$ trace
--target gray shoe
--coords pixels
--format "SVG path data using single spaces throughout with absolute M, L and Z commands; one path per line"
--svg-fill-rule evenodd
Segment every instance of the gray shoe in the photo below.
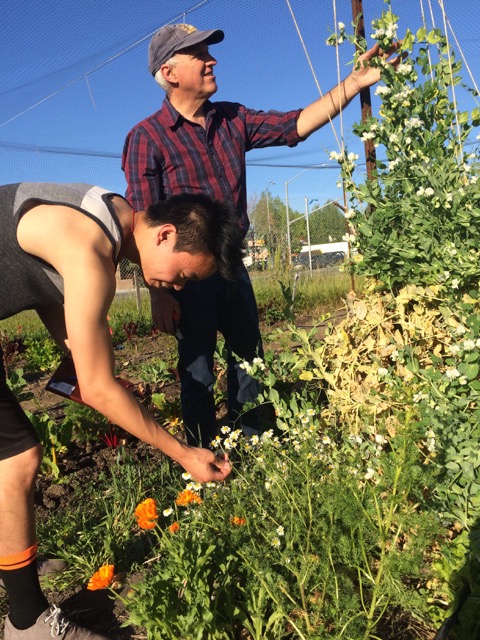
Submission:
M 60 609 L 57 606 L 53 605 L 41 614 L 34 625 L 24 630 L 18 630 L 12 624 L 8 616 L 5 620 L 4 635 L 4 640 L 51 640 L 51 638 L 56 638 L 62 640 L 110 640 L 106 637 L 92 632 L 73 623 L 65 617 Z
M 49 559 L 45 560 L 37 560 L 37 571 L 39 577 L 56 575 L 60 573 L 66 569 L 68 565 L 64 560 L 56 559 Z M 4 584 L 2 579 L 0 577 L 0 588 L 4 588 Z

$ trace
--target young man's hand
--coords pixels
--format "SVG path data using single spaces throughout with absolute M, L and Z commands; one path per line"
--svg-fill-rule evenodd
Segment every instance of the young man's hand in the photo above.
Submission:
M 231 473 L 232 466 L 226 454 L 217 455 L 207 449 L 188 446 L 185 454 L 179 462 L 192 477 L 193 480 L 197 482 L 222 481 Z

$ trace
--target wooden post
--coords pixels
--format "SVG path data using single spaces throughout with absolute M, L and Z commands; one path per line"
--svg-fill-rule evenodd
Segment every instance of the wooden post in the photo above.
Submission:
M 357 23 L 356 36 L 365 38 L 363 3 L 362 0 L 352 0 L 352 8 L 353 20 Z M 373 176 L 373 172 L 376 166 L 376 154 L 373 140 L 366 140 L 364 143 L 366 162 L 367 176 L 370 180 Z M 365 122 L 372 114 L 370 87 L 367 87 L 360 92 L 360 98 L 362 117 L 362 121 Z

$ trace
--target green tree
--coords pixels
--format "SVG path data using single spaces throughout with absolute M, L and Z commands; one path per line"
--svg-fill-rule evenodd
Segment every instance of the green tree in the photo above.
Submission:
M 309 217 L 310 229 L 310 234 L 311 244 L 318 244 L 341 241 L 347 230 L 346 220 L 341 210 L 332 202 L 313 210 Z

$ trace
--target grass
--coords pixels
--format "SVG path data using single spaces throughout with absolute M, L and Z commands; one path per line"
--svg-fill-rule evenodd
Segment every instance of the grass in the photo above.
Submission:
M 313 315 L 319 315 L 337 308 L 341 303 L 342 298 L 353 287 L 349 274 L 325 270 L 316 270 L 311 276 L 308 272 L 297 273 L 293 270 L 261 272 L 252 273 L 251 277 L 261 317 L 269 312 L 272 320 L 279 320 L 285 317 L 285 308 L 291 305 L 293 297 L 293 313 L 309 313 Z M 133 320 L 147 324 L 150 322 L 150 299 L 147 289 L 142 289 L 140 297 L 140 309 L 137 308 L 137 300 L 133 291 L 123 292 L 115 297 L 110 310 L 110 318 L 113 329 L 122 328 L 123 322 Z M 0 335 L 12 340 L 16 335 L 46 337 L 48 334 L 35 311 L 28 310 L 6 319 L 0 321 Z M 355 283 L 357 287 L 361 286 L 361 281 L 357 278 Z

